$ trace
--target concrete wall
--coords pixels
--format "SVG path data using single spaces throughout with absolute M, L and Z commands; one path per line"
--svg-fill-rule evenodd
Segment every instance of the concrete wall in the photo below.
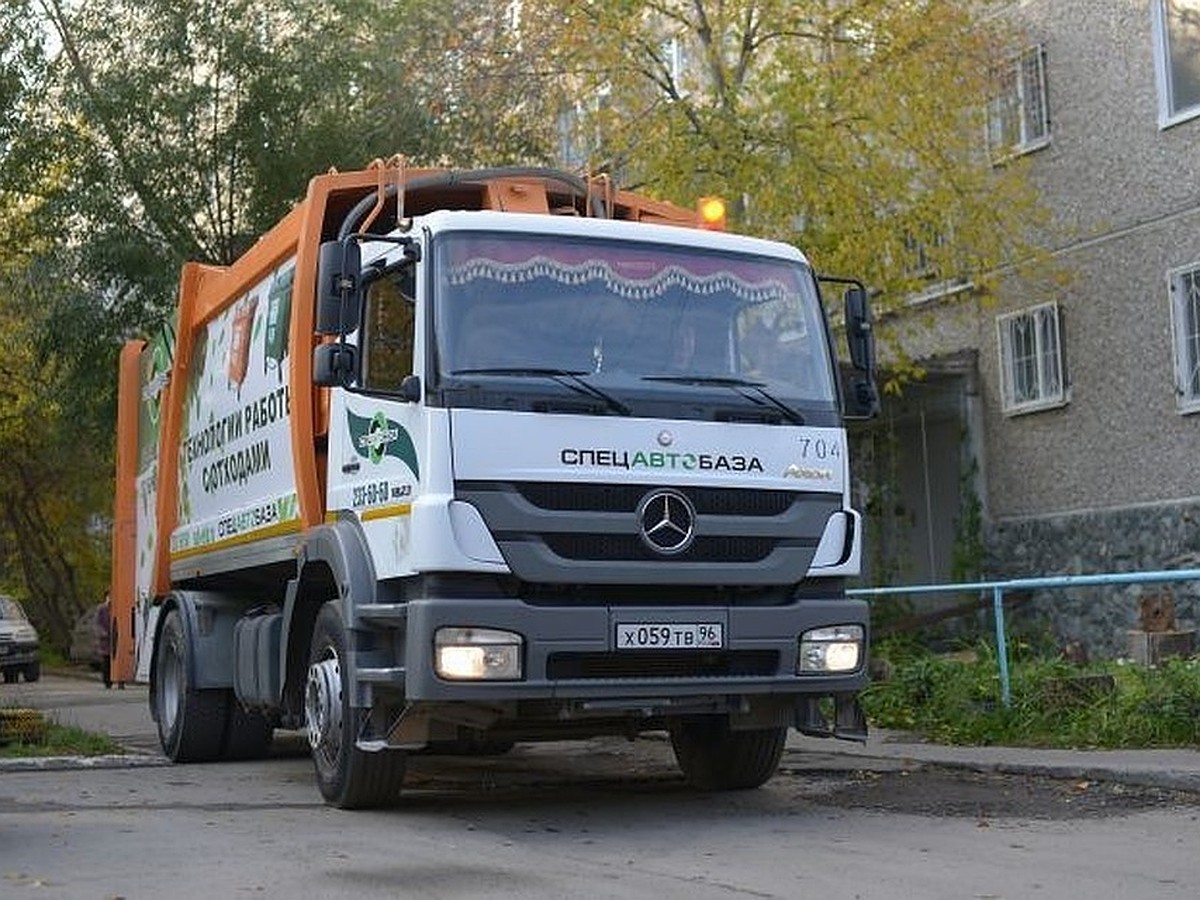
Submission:
M 1130 507 L 1120 510 L 1094 510 L 1001 523 L 990 527 L 987 536 L 989 577 L 1001 579 L 1038 573 L 1071 574 L 1200 568 L 1200 502 L 1175 502 Z M 1139 598 L 1145 593 L 1161 591 L 1166 585 L 1134 585 L 1076 588 L 1037 592 L 1031 605 L 1012 615 L 1010 624 L 1017 630 L 1028 624 L 1049 623 L 1059 642 L 1081 640 L 1093 658 L 1111 658 L 1128 655 L 1128 630 L 1137 627 Z M 1170 584 L 1180 625 L 1200 625 L 1200 581 Z
M 1195 461 L 1200 442 L 1200 415 L 1181 416 L 1176 410 L 1167 269 L 1200 261 L 1200 118 L 1160 130 L 1149 0 L 1038 0 L 1014 5 L 1009 13 L 1023 28 L 1029 42 L 1045 46 L 1052 142 L 1028 156 L 1032 176 L 1053 219 L 1041 241 L 1070 280 L 1061 289 L 1004 283 L 981 351 L 988 460 L 988 513 L 997 520 L 1095 508 L 1119 508 L 1156 501 L 1200 497 L 1200 468 Z M 1063 312 L 1069 403 L 1059 409 L 1008 417 L 1001 411 L 995 315 L 1031 305 L 1030 297 L 1057 299 Z

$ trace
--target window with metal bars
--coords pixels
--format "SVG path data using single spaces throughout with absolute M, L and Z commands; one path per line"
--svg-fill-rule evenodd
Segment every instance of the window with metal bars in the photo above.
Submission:
M 1178 406 L 1181 412 L 1200 412 L 1200 263 L 1172 271 L 1169 276 L 1176 377 L 1176 390 Z
M 1011 156 L 1026 153 L 1046 145 L 1050 139 L 1050 125 L 1047 97 L 1044 48 L 1039 44 L 1025 49 L 1008 64 L 995 73 L 996 87 L 988 106 L 988 146 L 994 160 L 1000 161 Z
M 1048 303 L 998 317 L 998 338 L 1002 384 L 1003 409 L 1008 413 L 1022 413 L 1063 405 L 1067 400 L 1065 385 L 1059 311 L 1056 303 Z
M 1151 5 L 1154 41 L 1156 76 L 1158 86 L 1160 127 L 1166 127 L 1200 115 L 1200 0 L 1154 0 Z

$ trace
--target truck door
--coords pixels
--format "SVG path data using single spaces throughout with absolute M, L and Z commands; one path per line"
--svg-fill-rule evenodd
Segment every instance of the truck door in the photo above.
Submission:
M 416 372 L 414 347 L 417 330 L 417 309 L 414 267 L 375 280 L 366 291 L 360 328 L 350 341 L 357 344 L 360 360 L 358 389 L 334 391 L 331 400 L 328 509 L 331 513 L 355 515 L 364 528 L 380 578 L 405 574 L 411 507 L 419 482 L 422 467 L 418 455 L 424 432 L 422 403 L 400 399 L 403 380 Z

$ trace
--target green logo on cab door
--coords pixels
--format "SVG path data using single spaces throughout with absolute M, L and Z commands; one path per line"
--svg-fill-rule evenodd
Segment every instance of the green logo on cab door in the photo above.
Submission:
M 419 467 L 415 447 L 409 433 L 399 424 L 387 418 L 381 411 L 370 418 L 361 417 L 348 410 L 348 426 L 353 445 L 358 454 L 366 457 L 374 464 L 380 463 L 385 456 L 392 456 L 404 462 L 412 472 L 415 477 L 419 479 Z

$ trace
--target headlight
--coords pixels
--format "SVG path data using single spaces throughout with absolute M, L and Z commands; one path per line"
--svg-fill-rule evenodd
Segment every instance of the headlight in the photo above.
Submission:
M 859 625 L 842 625 L 813 629 L 803 633 L 800 638 L 797 674 L 828 674 L 852 672 L 859 668 L 863 657 L 864 629 Z
M 444 627 L 435 632 L 435 670 L 439 677 L 450 680 L 519 680 L 522 676 L 522 637 L 516 633 L 494 629 L 478 628 Z

